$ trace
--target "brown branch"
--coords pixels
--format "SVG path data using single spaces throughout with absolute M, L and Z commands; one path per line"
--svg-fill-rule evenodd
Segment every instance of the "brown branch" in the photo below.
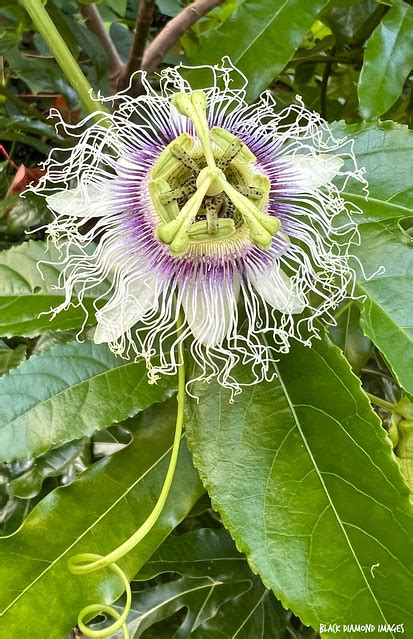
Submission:
M 102 18 L 95 4 L 85 4 L 79 2 L 79 6 L 80 12 L 84 19 L 88 29 L 96 35 L 103 47 L 107 55 L 108 61 L 108 79 L 113 90 L 116 90 L 119 76 L 123 73 L 125 65 L 120 57 L 114 44 L 103 24 Z
M 155 0 L 140 0 L 139 5 L 138 13 L 134 30 L 134 35 L 127 63 L 119 82 L 119 89 L 124 89 L 128 84 L 132 74 L 141 69 L 146 44 L 149 31 L 153 18 L 155 4 Z
M 170 20 L 159 34 L 147 48 L 143 57 L 141 68 L 146 71 L 152 71 L 157 68 L 162 61 L 165 55 L 188 29 L 202 17 L 214 8 L 221 4 L 224 0 L 194 0 L 194 2 L 186 7 L 174 18 Z

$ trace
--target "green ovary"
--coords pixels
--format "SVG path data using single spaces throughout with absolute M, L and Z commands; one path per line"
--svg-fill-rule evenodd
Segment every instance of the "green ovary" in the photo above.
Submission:
M 233 244 L 248 240 L 262 249 L 268 249 L 280 225 L 279 221 L 265 212 L 269 197 L 270 186 L 269 179 L 254 170 L 255 157 L 244 143 L 226 130 L 216 127 L 209 131 L 205 114 L 206 100 L 203 91 L 196 91 L 190 94 L 177 94 L 173 100 L 176 108 L 193 122 L 198 141 L 193 140 L 189 134 L 183 133 L 165 148 L 152 169 L 149 190 L 152 201 L 160 219 L 156 232 L 157 240 L 168 245 L 173 255 L 184 255 L 193 249 L 210 254 L 215 253 L 219 244 Z

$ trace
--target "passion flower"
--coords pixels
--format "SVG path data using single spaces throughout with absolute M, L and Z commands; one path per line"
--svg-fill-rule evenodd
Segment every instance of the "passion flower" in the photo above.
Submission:
M 356 168 L 349 141 L 336 139 L 320 116 L 305 109 L 301 100 L 277 114 L 273 97 L 266 91 L 253 106 L 245 102 L 246 79 L 230 65 L 210 67 L 213 86 L 194 91 L 177 67 L 161 71 L 159 92 L 154 91 L 143 74 L 145 94 L 133 99 L 122 93 L 114 97 L 119 105 L 114 115 L 94 114 L 75 127 L 63 123 L 66 133 L 78 138 L 72 149 L 52 153 L 46 164 L 47 172 L 33 190 L 44 196 L 55 217 L 47 229 L 52 240 L 62 252 L 62 285 L 66 301 L 53 311 L 58 312 L 73 304 L 83 305 L 84 293 L 96 289 L 96 343 L 107 342 L 115 353 L 145 358 L 152 381 L 160 373 L 175 374 L 180 343 L 185 340 L 200 371 L 198 379 L 218 381 L 237 392 L 241 389 L 232 372 L 239 361 L 252 368 L 256 382 L 273 376 L 272 362 L 277 352 L 287 352 L 292 338 L 308 344 L 317 333 L 316 318 L 334 322 L 332 312 L 346 295 L 353 294 L 354 272 L 349 263 L 349 247 L 357 238 L 357 228 L 350 215 L 357 209 L 345 201 L 332 180 L 337 177 L 343 186 L 352 177 L 366 185 L 361 170 Z M 184 330 L 177 331 L 178 316 L 184 312 Z M 102 282 L 111 281 L 109 290 L 99 293 Z M 241 89 L 234 86 L 233 79 L 243 78 Z

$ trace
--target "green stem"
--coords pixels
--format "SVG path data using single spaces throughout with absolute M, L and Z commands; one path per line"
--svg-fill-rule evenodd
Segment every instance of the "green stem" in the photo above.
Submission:
M 377 376 L 391 381 L 394 382 L 393 378 L 389 375 L 381 371 L 376 370 L 367 368 L 363 368 L 361 372 L 365 374 L 367 374 Z
M 332 68 L 332 63 L 327 61 L 322 78 L 320 94 L 320 110 L 321 116 L 325 119 L 327 119 L 327 94 L 328 84 Z
M 380 407 L 393 412 L 396 408 L 396 405 L 370 393 L 366 392 L 366 394 L 372 403 L 373 403 Z
M 21 2 L 29 14 L 37 30 L 46 43 L 73 88 L 77 93 L 86 110 L 92 114 L 96 112 L 98 108 L 102 111 L 107 111 L 102 105 L 98 105 L 91 97 L 91 87 L 76 61 L 72 55 L 40 0 L 21 0 Z

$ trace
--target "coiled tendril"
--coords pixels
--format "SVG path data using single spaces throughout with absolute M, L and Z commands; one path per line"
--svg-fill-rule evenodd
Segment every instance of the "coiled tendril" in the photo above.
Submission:
M 130 585 L 127 575 L 116 563 L 140 543 L 143 538 L 148 534 L 155 524 L 163 511 L 172 483 L 176 468 L 183 428 L 185 396 L 185 372 L 183 347 L 180 342 L 179 349 L 177 412 L 175 431 L 170 460 L 162 489 L 154 508 L 148 517 L 133 535 L 123 543 L 105 556 L 88 553 L 77 554 L 68 560 L 68 567 L 71 572 L 78 575 L 87 574 L 101 570 L 108 567 L 119 576 L 125 587 L 126 595 L 126 603 L 121 614 L 112 606 L 104 604 L 92 604 L 83 608 L 78 615 L 78 627 L 85 636 L 93 638 L 102 637 L 108 637 L 122 627 L 124 639 L 130 638 L 126 620 L 131 608 L 132 596 Z M 85 623 L 102 613 L 106 613 L 116 620 L 109 627 L 99 630 L 94 630 L 88 627 Z M 184 320 L 181 312 L 177 322 L 177 333 L 181 333 Z

